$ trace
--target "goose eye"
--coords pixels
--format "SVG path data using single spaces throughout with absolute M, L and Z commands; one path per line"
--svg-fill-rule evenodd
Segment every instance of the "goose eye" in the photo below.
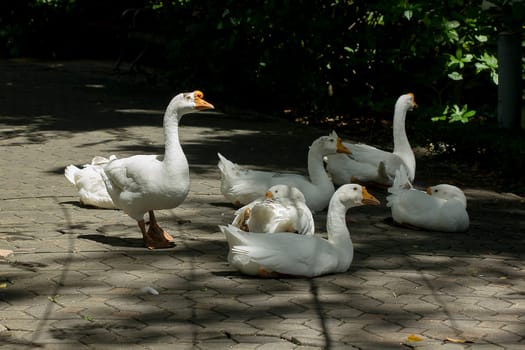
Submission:
M 356 191 L 359 189 L 356 187 L 354 187 L 353 190 Z
M 434 192 L 438 192 L 440 190 L 436 189 L 435 188 Z

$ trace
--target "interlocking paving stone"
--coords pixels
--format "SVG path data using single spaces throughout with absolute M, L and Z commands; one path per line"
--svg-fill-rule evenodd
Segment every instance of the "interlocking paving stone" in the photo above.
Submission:
M 479 188 L 466 188 L 471 224 L 469 232 L 453 234 L 412 230 L 390 225 L 385 190 L 369 188 L 382 202 L 381 206 L 355 208 L 347 216 L 356 254 L 349 272 L 312 279 L 259 279 L 241 275 L 227 263 L 227 245 L 217 226 L 232 221 L 234 209 L 220 194 L 217 151 L 236 162 L 262 169 L 304 172 L 308 146 L 317 137 L 329 131 L 290 124 L 274 117 L 242 113 L 228 114 L 203 114 L 185 117 L 180 128 L 181 141 L 190 164 L 191 190 L 187 200 L 178 208 L 157 212 L 158 221 L 175 237 L 176 248 L 153 251 L 144 250 L 137 225 L 121 211 L 80 207 L 75 190 L 62 175 L 65 165 L 89 163 L 93 156 L 115 154 L 120 157 L 141 153 L 162 152 L 161 117 L 166 103 L 175 92 L 167 88 L 139 86 L 122 77 L 110 75 L 111 65 L 99 62 L 66 62 L 51 67 L 47 62 L 0 61 L 0 80 L 12 85 L 0 84 L 0 132 L 2 192 L 0 196 L 0 249 L 13 250 L 13 255 L 0 261 L 0 349 L 231 349 L 352 349 L 371 350 L 420 349 L 525 349 L 525 255 L 522 242 L 525 202 L 515 196 Z M 326 238 L 326 211 L 315 214 L 316 231 Z M 151 110 L 153 112 L 131 115 L 116 110 Z M 220 111 L 221 105 L 209 90 L 206 95 Z M 85 87 L 86 81 L 99 83 L 105 88 L 95 89 Z M 473 341 L 462 344 L 447 342 L 446 337 Z M 407 341 L 411 333 L 422 338 L 420 342 Z

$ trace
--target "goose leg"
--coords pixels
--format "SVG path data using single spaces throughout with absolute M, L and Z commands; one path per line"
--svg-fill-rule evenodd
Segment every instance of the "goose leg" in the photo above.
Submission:
M 174 243 L 162 239 L 157 235 L 153 234 L 149 231 L 150 230 L 146 231 L 146 224 L 144 220 L 141 220 L 137 222 L 140 229 L 142 233 L 143 237 L 144 244 L 147 249 L 151 250 L 163 248 L 169 248 L 174 246 Z
M 156 241 L 163 242 L 167 242 L 172 243 L 174 239 L 173 238 L 170 234 L 161 228 L 158 224 L 153 211 L 149 211 L 149 226 L 148 233 L 149 235 L 154 237 Z
M 139 227 L 142 233 L 143 237 L 144 244 L 147 249 L 151 250 L 155 249 L 154 244 L 155 243 L 153 239 L 149 235 L 146 231 L 146 224 L 144 220 L 139 220 L 141 221 L 137 221 Z

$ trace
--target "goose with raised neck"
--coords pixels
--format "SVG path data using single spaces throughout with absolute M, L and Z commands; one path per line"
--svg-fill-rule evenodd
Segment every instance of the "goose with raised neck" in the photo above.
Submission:
M 406 133 L 405 124 L 407 112 L 412 110 L 417 107 L 413 93 L 409 93 L 400 96 L 397 100 L 394 108 L 393 125 L 393 139 L 394 147 L 392 152 L 385 151 L 369 145 L 360 143 L 342 142 L 352 153 L 351 157 L 343 155 L 331 155 L 327 157 L 327 170 L 332 176 L 334 183 L 339 185 L 352 182 L 368 183 L 377 184 L 381 186 L 388 186 L 392 184 L 395 176 L 395 172 L 402 164 L 406 167 L 408 171 L 410 181 L 414 181 L 416 165 L 415 157 Z
M 181 146 L 178 131 L 178 123 L 183 115 L 201 110 L 215 108 L 203 98 L 203 93 L 199 91 L 177 94 L 170 102 L 164 115 L 163 123 L 165 147 L 165 155 L 138 155 L 113 160 L 106 165 L 102 174 L 107 190 L 116 206 L 125 212 L 136 221 L 142 233 L 145 246 L 149 249 L 173 247 L 173 238 L 159 226 L 154 214 L 154 210 L 175 208 L 184 201 L 189 191 L 189 166 Z M 146 232 L 145 213 L 149 213 L 149 227 Z

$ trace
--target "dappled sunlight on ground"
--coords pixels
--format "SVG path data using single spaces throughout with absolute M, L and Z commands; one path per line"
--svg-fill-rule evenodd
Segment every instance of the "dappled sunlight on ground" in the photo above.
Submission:
M 285 348 L 434 349 L 452 342 L 459 349 L 524 347 L 525 273 L 523 241 L 525 209 L 523 198 L 470 184 L 465 189 L 471 223 L 469 232 L 452 234 L 402 228 L 392 223 L 384 189 L 368 189 L 383 205 L 351 209 L 346 217 L 355 249 L 354 261 L 347 273 L 316 278 L 262 279 L 244 276 L 227 264 L 227 244 L 217 225 L 232 222 L 234 209 L 220 194 L 217 151 L 238 163 L 275 171 L 305 172 L 308 147 L 313 140 L 329 131 L 292 124 L 270 117 L 223 113 L 211 90 L 204 93 L 217 106 L 217 112 L 184 117 L 180 130 L 182 146 L 190 164 L 191 190 L 187 200 L 176 209 L 159 211 L 157 220 L 175 237 L 175 248 L 149 251 L 142 247 L 141 235 L 135 221 L 120 211 L 86 208 L 79 204 L 76 192 L 63 175 L 65 165 L 89 163 L 93 155 L 163 153 L 162 108 L 176 91 L 148 89 L 110 75 L 106 65 L 74 62 L 51 67 L 48 63 L 0 62 L 6 83 L 0 87 L 0 146 L 4 151 L 0 161 L 0 174 L 2 178 L 0 248 L 14 251 L 7 259 L 0 258 L 0 340 L 8 349 L 41 348 L 45 349 L 132 348 Z M 422 171 L 415 184 L 420 188 L 451 175 L 444 172 Z M 326 211 L 315 214 L 316 232 L 325 236 Z

